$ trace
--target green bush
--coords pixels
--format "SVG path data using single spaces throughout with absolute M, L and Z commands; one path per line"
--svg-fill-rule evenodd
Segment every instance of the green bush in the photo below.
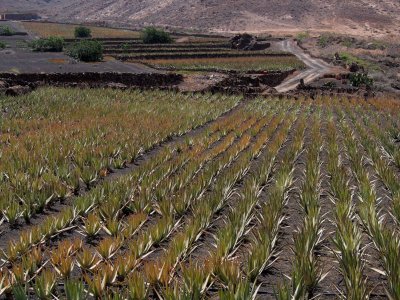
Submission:
M 379 65 L 370 61 L 357 56 L 352 54 L 348 52 L 341 52 L 340 54 L 339 52 L 340 59 L 347 64 L 350 65 L 353 63 L 355 63 L 362 67 L 364 70 L 371 71 L 379 71 L 381 70 Z
M 133 46 L 129 43 L 125 43 L 121 45 L 121 49 L 123 50 L 127 50 L 131 48 Z
M 83 26 L 78 26 L 80 27 L 76 27 L 75 30 L 74 34 L 75 38 L 87 38 L 91 37 L 91 29 Z
M 297 34 L 296 39 L 300 42 L 301 42 L 310 37 L 310 36 L 309 32 L 301 32 Z
M 81 41 L 74 44 L 68 49 L 67 53 L 72 57 L 79 60 L 86 62 L 92 62 L 101 61 L 103 57 L 103 47 L 101 43 L 97 41 L 85 40 Z
M 0 26 L 0 36 L 11 36 L 15 34 L 15 32 L 8 26 Z
M 141 36 L 143 43 L 148 44 L 158 44 L 171 43 L 173 40 L 170 35 L 170 34 L 160 29 L 158 29 L 154 27 L 147 27 L 142 31 Z
M 0 50 L 3 49 L 7 48 L 6 47 L 6 44 L 4 42 L 0 41 Z
M 355 87 L 359 87 L 362 85 L 364 85 L 368 87 L 372 87 L 373 85 L 373 79 L 368 76 L 368 74 L 364 73 L 352 73 L 349 78 L 351 85 Z
M 31 42 L 30 45 L 33 50 L 33 51 L 48 52 L 62 52 L 64 47 L 64 39 L 60 37 L 50 37 L 48 38 L 44 38 Z

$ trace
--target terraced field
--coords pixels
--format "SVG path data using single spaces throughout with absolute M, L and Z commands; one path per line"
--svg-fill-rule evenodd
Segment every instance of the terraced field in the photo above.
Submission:
M 315 297 L 357 299 L 400 299 L 400 184 L 400 103 L 390 98 L 365 100 L 322 96 L 314 98 L 254 99 L 216 95 L 186 95 L 168 92 L 50 89 L 40 89 L 29 95 L 17 98 L 0 98 L 1 118 L 0 194 L 3 216 L 1 239 L 2 261 L 0 276 L 0 292 L 5 297 L 51 299 L 255 299 L 310 299 Z
M 177 42 L 169 44 L 143 44 L 139 38 L 94 38 L 103 44 L 104 50 L 104 55 L 112 57 L 121 61 L 131 62 L 144 64 L 153 68 L 171 71 L 193 71 L 216 72 L 224 72 L 228 71 L 245 72 L 286 71 L 304 69 L 306 66 L 294 55 L 274 48 L 261 51 L 244 51 L 232 50 L 228 38 L 187 36 L 184 41 L 178 36 L 173 36 Z M 75 41 L 75 39 L 66 39 L 67 45 Z
M 198 58 L 164 59 L 151 59 L 144 62 L 146 64 L 154 68 L 160 69 L 194 71 L 253 71 L 257 72 L 270 71 L 287 71 L 295 69 L 299 70 L 305 68 L 304 64 L 294 56 L 280 55 L 268 55 L 261 54 L 253 56 L 241 56 L 217 58 Z

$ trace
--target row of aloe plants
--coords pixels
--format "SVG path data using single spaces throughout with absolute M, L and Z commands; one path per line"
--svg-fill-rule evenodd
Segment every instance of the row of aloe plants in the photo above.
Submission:
M 380 200 L 377 195 L 375 187 L 370 175 L 366 170 L 364 158 L 359 152 L 359 143 L 356 137 L 348 125 L 343 121 L 342 127 L 347 151 L 352 167 L 352 171 L 358 182 L 358 196 L 360 200 L 359 213 L 359 217 L 375 248 L 378 252 L 380 261 L 382 266 L 382 270 L 376 270 L 386 277 L 388 284 L 386 288 L 386 292 L 389 298 L 396 299 L 400 297 L 400 239 L 397 232 L 390 229 L 384 222 L 385 217 L 377 208 Z
M 334 247 L 333 251 L 339 264 L 339 269 L 344 280 L 345 290 L 340 290 L 340 296 L 344 299 L 369 299 L 370 290 L 367 285 L 367 279 L 365 275 L 365 262 L 366 258 L 363 245 L 363 233 L 357 217 L 354 193 L 349 183 L 350 177 L 344 165 L 345 155 L 341 152 L 345 150 L 340 148 L 340 144 L 339 137 L 334 120 L 331 119 L 328 125 L 327 139 L 328 147 L 328 161 L 327 168 L 330 178 L 330 194 L 331 200 L 334 205 L 333 222 L 336 228 L 333 240 Z
M 135 93 L 131 94 L 124 92 L 108 92 L 100 96 L 97 91 L 85 92 L 71 92 L 71 90 L 59 90 L 60 95 L 54 97 L 49 95 L 53 90 L 44 89 L 24 98 L 15 101 L 7 106 L 10 111 L 0 124 L 1 137 L 0 182 L 0 208 L 4 216 L 4 221 L 9 221 L 13 226 L 22 214 L 28 223 L 35 214 L 42 213 L 49 205 L 58 200 L 63 201 L 84 187 L 89 188 L 97 181 L 114 169 L 123 168 L 128 163 L 133 161 L 143 152 L 174 135 L 179 135 L 216 117 L 237 103 L 238 98 L 228 98 L 224 103 L 209 95 L 202 97 L 196 106 L 197 110 L 194 114 L 194 103 L 183 96 L 162 92 Z M 181 113 L 178 118 L 174 105 L 181 107 Z M 119 99 L 116 103 L 113 98 Z

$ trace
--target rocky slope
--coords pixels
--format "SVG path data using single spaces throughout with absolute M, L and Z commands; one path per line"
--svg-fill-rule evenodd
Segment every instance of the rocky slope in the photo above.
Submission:
M 19 11 L 34 10 L 38 11 L 41 15 L 50 19 L 71 22 L 84 22 L 99 23 L 104 22 L 110 25 L 140 27 L 147 25 L 167 26 L 173 28 L 209 30 L 217 32 L 234 32 L 238 31 L 259 32 L 291 32 L 308 30 L 345 32 L 360 35 L 378 35 L 389 34 L 400 35 L 400 2 L 396 0 L 335 0 L 329 1 L 321 0 L 160 0 L 34 0 L 0 0 L 0 11 L 9 10 L 15 10 Z

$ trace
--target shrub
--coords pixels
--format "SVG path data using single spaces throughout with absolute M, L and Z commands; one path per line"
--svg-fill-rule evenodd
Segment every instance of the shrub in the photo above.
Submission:
M 78 26 L 80 27 L 76 27 L 75 30 L 74 34 L 75 38 L 87 38 L 91 37 L 91 29 L 83 26 Z
M 373 83 L 373 79 L 370 77 L 365 73 L 352 73 L 349 78 L 351 85 L 357 87 L 364 85 L 368 87 L 372 87 Z
M 160 29 L 158 29 L 154 27 L 147 27 L 142 31 L 141 36 L 143 43 L 148 44 L 156 44 L 171 43 L 173 40 L 170 35 L 170 34 Z
M 352 54 L 347 52 L 341 52 L 340 54 L 339 52 L 340 59 L 348 65 L 352 65 L 350 64 L 355 63 L 357 64 L 365 70 L 371 71 L 379 71 L 381 70 L 379 65 L 363 58 Z
M 121 49 L 123 50 L 127 50 L 131 48 L 132 47 L 131 44 L 127 43 L 123 43 L 125 44 L 122 44 Z
M 333 42 L 334 38 L 334 37 L 328 34 L 323 34 L 318 38 L 318 42 L 317 43 L 319 47 L 324 48 L 331 44 Z
M 0 36 L 11 36 L 15 34 L 15 32 L 8 26 L 0 26 Z
M 6 44 L 4 42 L 0 41 L 0 50 L 3 49 L 7 48 L 6 47 Z
M 64 42 L 63 38 L 59 37 L 51 37 L 47 38 L 43 38 L 32 42 L 31 43 L 30 45 L 33 50 L 34 51 L 47 52 L 62 52 L 64 47 Z
M 72 45 L 68 50 L 68 54 L 72 57 L 79 60 L 86 62 L 92 62 L 101 61 L 103 57 L 103 47 L 101 43 L 97 41 L 91 41 L 87 40 L 85 41 L 81 41 Z
M 344 46 L 348 48 L 352 48 L 354 44 L 354 40 L 352 38 L 346 37 L 345 37 L 341 43 Z
M 309 32 L 301 32 L 297 34 L 296 39 L 300 42 L 301 42 L 310 37 L 310 36 Z

